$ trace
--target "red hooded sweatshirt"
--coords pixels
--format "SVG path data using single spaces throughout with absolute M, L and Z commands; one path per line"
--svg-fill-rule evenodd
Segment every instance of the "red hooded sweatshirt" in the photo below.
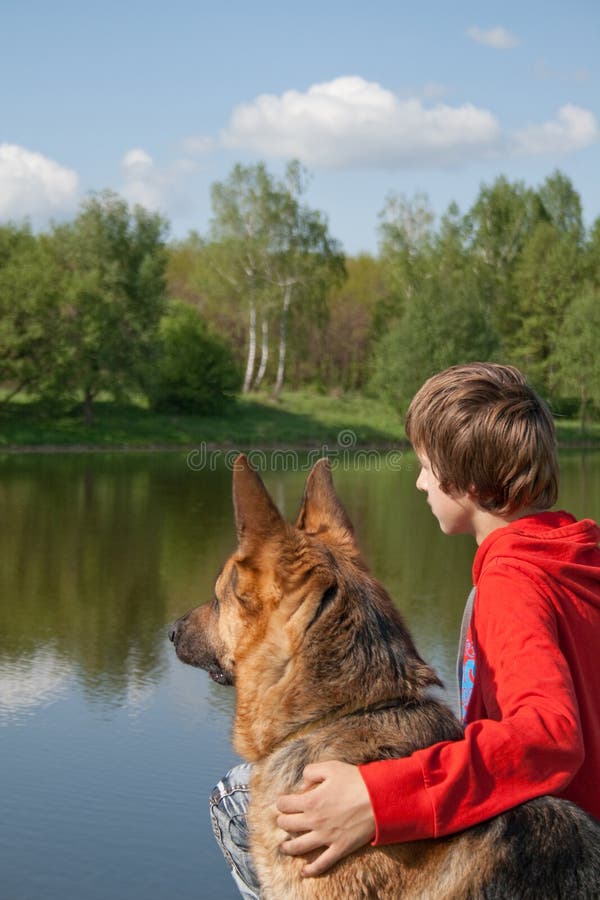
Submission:
M 535 797 L 548 793 L 571 800 L 600 820 L 600 528 L 592 520 L 577 521 L 566 512 L 548 512 L 524 517 L 491 533 L 479 547 L 474 560 L 473 577 L 476 593 L 467 646 L 471 642 L 474 670 L 473 687 L 466 712 L 464 739 L 440 743 L 416 752 L 407 758 L 379 761 L 359 766 L 370 796 L 376 823 L 375 845 L 441 836 L 459 831 Z

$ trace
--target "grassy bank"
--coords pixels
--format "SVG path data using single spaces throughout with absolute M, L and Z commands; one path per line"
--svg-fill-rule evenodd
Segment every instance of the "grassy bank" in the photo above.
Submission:
M 203 416 L 154 413 L 141 404 L 121 405 L 110 402 L 98 402 L 93 424 L 87 427 L 80 415 L 52 414 L 38 403 L 16 402 L 0 408 L 0 449 L 14 449 L 159 448 L 196 446 L 201 443 L 239 448 L 273 445 L 347 447 L 363 445 L 390 445 L 405 439 L 398 412 L 388 405 L 376 400 L 359 396 L 331 397 L 303 391 L 284 393 L 278 403 L 262 395 L 243 396 L 220 416 Z M 557 420 L 559 440 L 562 446 L 600 446 L 600 423 L 591 424 L 583 434 L 577 421 Z
M 397 413 L 386 405 L 359 397 L 333 397 L 300 392 L 283 394 L 279 403 L 257 395 L 239 398 L 223 415 L 211 416 L 154 413 L 140 404 L 122 405 L 110 402 L 100 402 L 96 405 L 93 423 L 87 427 L 79 415 L 51 414 L 36 403 L 12 403 L 0 410 L 0 448 L 81 447 L 168 447 L 197 445 L 203 441 L 210 444 L 244 447 L 279 444 L 313 446 L 325 443 L 335 446 L 339 433 L 349 431 L 354 433 L 341 438 L 359 444 L 387 444 L 399 441 L 403 433 Z

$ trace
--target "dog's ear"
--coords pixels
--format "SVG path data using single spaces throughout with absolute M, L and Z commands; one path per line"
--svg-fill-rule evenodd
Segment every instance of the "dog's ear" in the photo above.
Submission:
M 314 465 L 306 482 L 302 504 L 296 523 L 297 527 L 307 532 L 314 533 L 324 529 L 340 529 L 354 541 L 354 529 L 345 509 L 336 494 L 333 482 L 329 460 L 324 457 Z
M 235 460 L 233 470 L 233 499 L 236 529 L 240 548 L 250 550 L 255 542 L 263 542 L 285 528 L 285 523 L 267 491 L 259 475 L 250 465 L 245 454 L 240 454 Z

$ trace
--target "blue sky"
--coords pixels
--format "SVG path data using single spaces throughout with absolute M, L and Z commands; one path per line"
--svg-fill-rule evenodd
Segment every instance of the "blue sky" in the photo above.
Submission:
M 462 3 L 373 0 L 370 7 L 326 0 L 289 4 L 260 1 L 210 4 L 185 0 L 87 3 L 2 0 L 0 15 L 0 221 L 29 218 L 36 227 L 70 216 L 87 192 L 109 187 L 168 216 L 173 237 L 183 237 L 190 228 L 205 232 L 210 218 L 210 184 L 226 177 L 234 163 L 264 159 L 273 172 L 281 172 L 287 159 L 297 155 L 312 173 L 307 201 L 328 215 L 332 232 L 350 253 L 377 249 L 377 217 L 388 193 L 427 193 L 438 215 L 454 200 L 466 211 L 482 184 L 502 173 L 536 186 L 557 167 L 569 176 L 582 197 L 587 224 L 600 215 L 600 8 L 598 0 Z

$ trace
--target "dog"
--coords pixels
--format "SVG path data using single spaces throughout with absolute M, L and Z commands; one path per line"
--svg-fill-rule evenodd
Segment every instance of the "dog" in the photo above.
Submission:
M 356 544 L 352 524 L 335 492 L 328 460 L 318 461 L 308 477 L 296 525 L 285 522 L 244 454 L 234 464 L 233 495 L 238 546 L 217 577 L 213 602 L 192 610 L 176 622 L 171 635 L 180 660 L 206 670 L 217 683 L 236 685 L 237 699 L 232 741 L 238 754 L 253 763 L 248 816 L 252 854 L 265 900 L 418 900 L 580 900 L 600 897 L 600 826 L 574 804 L 551 797 L 537 799 L 451 837 L 359 849 L 317 878 L 301 878 L 300 871 L 319 851 L 300 857 L 285 856 L 278 847 L 287 836 L 276 824 L 276 797 L 301 789 L 303 767 L 312 762 L 335 759 L 355 764 L 391 757 L 401 757 L 439 741 L 460 739 L 462 728 L 452 713 L 430 690 L 441 682 L 418 654 L 409 633 L 386 591 L 370 574 Z

